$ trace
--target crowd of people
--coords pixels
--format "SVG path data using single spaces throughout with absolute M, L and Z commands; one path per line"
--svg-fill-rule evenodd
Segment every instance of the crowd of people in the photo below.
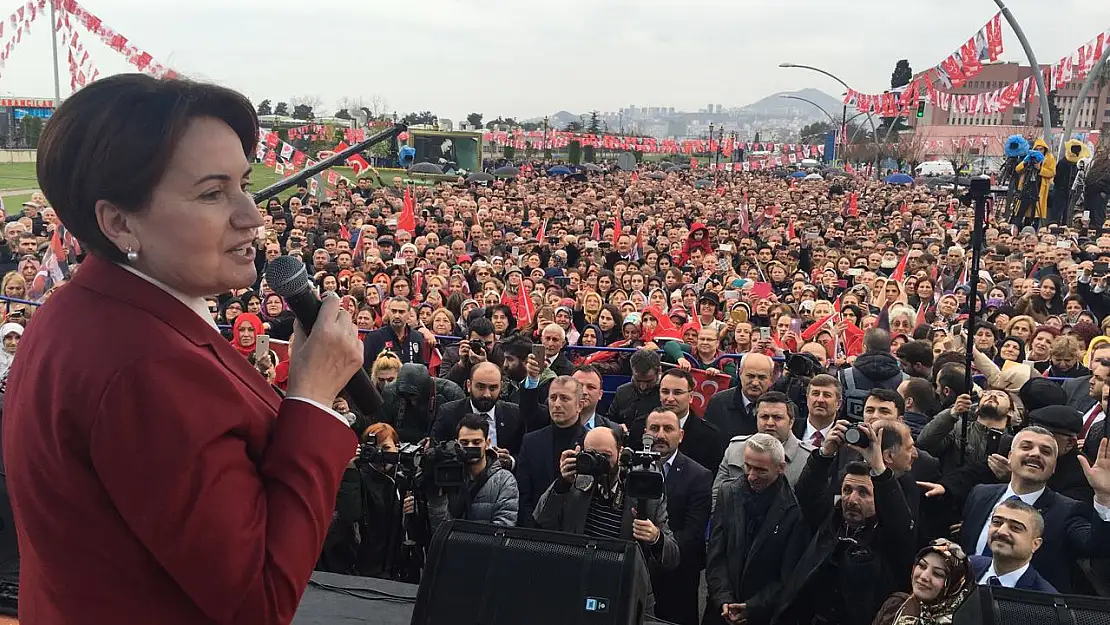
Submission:
M 999 203 L 989 219 L 975 293 L 969 285 L 973 210 L 955 191 L 918 185 L 889 185 L 855 176 L 799 181 L 771 173 L 717 172 L 712 185 L 694 184 L 698 172 L 608 169 L 584 178 L 546 177 L 538 164 L 516 177 L 486 184 L 446 183 L 420 187 L 376 171 L 323 197 L 299 192 L 259 205 L 264 221 L 254 251 L 258 268 L 283 254 L 301 257 L 320 292 L 336 294 L 362 331 L 366 369 L 383 397 L 382 410 L 368 415 L 341 396 L 333 407 L 378 454 L 360 453 L 345 474 L 318 569 L 360 575 L 418 580 L 420 547 L 440 523 L 451 518 L 636 540 L 650 571 L 655 616 L 676 624 L 948 624 L 957 606 L 980 583 L 1049 592 L 1094 592 L 1102 558 L 1110 553 L 1110 459 L 1104 417 L 1110 398 L 1110 235 L 1086 223 L 1047 224 L 1019 217 L 1013 226 Z M 255 288 L 208 297 L 209 312 L 235 348 L 278 389 L 289 381 L 282 345 L 293 337 L 294 316 L 261 277 Z M 57 221 L 39 196 L 8 220 L 0 253 L 4 296 L 26 299 Z M 665 494 L 646 503 L 625 496 L 622 451 L 646 440 L 659 459 Z M 451 441 L 461 450 L 462 487 L 444 489 L 404 468 L 415 453 L 430 463 L 441 443 Z M 8 303 L 0 358 L 0 391 L 33 307 Z M 730 380 L 698 404 L 702 375 Z M 967 384 L 964 346 L 972 342 L 974 382 Z M 973 306 L 979 313 L 970 332 L 964 326 Z

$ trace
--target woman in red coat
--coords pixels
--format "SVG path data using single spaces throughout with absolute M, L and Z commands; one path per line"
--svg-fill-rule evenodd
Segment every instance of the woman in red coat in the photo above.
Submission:
M 74 277 L 44 304 L 25 334 L 10 377 L 3 418 L 3 452 L 21 552 L 20 621 L 31 625 L 80 623 L 283 624 L 291 621 L 330 524 L 340 477 L 356 449 L 356 437 L 343 418 L 330 409 L 336 394 L 362 363 L 362 349 L 350 317 L 333 297 L 325 300 L 310 338 L 299 332 L 292 353 L 287 397 L 283 400 L 216 329 L 203 298 L 255 283 L 255 235 L 263 220 L 246 190 L 257 141 L 257 120 L 251 103 L 242 95 L 217 86 L 134 75 L 115 75 L 85 87 L 59 107 L 38 143 L 38 182 L 61 220 L 90 253 Z

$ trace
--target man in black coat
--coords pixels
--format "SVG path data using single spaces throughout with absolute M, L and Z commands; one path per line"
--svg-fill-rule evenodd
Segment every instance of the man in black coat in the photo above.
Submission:
M 698 617 L 700 572 L 705 562 L 705 530 L 710 516 L 712 473 L 687 457 L 679 449 L 684 436 L 678 417 L 670 410 L 656 409 L 646 419 L 646 433 L 654 438 L 652 450 L 660 453 L 668 515 L 668 525 L 679 547 L 680 559 L 678 567 L 670 571 L 652 570 L 652 585 L 655 595 L 655 616 L 680 625 L 698 625 Z
M 426 364 L 423 356 L 424 340 L 421 334 L 407 325 L 411 304 L 403 297 L 393 297 L 386 302 L 384 316 L 389 324 L 367 334 L 364 340 L 364 369 L 369 372 L 372 368 L 374 362 L 382 351 L 390 351 L 397 355 L 403 364 L 408 363 Z
M 484 414 L 490 425 L 489 435 L 491 448 L 495 449 L 503 467 L 511 470 L 515 461 L 512 457 L 520 452 L 525 430 L 518 405 L 498 400 L 501 390 L 501 371 L 495 364 L 486 362 L 475 367 L 468 385 L 469 398 L 450 402 L 440 407 L 432 429 L 432 438 L 437 441 L 454 440 L 459 422 L 465 414 Z
M 515 472 L 519 490 L 519 502 L 518 525 L 535 527 L 533 512 L 540 497 L 551 485 L 558 476 L 558 461 L 562 452 L 582 444 L 585 431 L 579 421 L 579 408 L 585 399 L 582 385 L 572 377 L 563 376 L 553 379 L 548 388 L 548 406 L 541 406 L 537 399 L 537 389 L 521 388 L 521 411 L 526 414 L 542 412 L 549 420 L 549 425 L 525 434 L 517 460 Z
M 806 525 L 817 530 L 782 588 L 772 624 L 809 623 L 819 621 L 844 625 L 870 625 L 883 602 L 895 591 L 908 591 L 910 573 L 918 547 L 915 527 L 904 496 L 892 470 L 886 467 L 879 444 L 864 448 L 851 446 L 866 462 L 849 462 L 841 479 L 840 501 L 835 503 L 827 491 L 830 478 L 830 469 L 844 440 L 848 422 L 838 421 L 820 449 L 814 452 L 795 489 Z M 873 424 L 861 423 L 856 426 L 872 440 L 880 440 L 885 425 L 879 422 Z
M 683 436 L 679 450 L 686 456 L 711 472 L 715 473 L 723 456 L 727 441 L 713 424 L 703 420 L 690 411 L 690 407 L 695 381 L 689 372 L 673 367 L 665 373 L 660 382 L 659 393 L 663 408 L 678 415 Z M 647 415 L 635 420 L 629 427 L 628 445 L 634 447 L 640 446 L 645 431 Z
M 660 355 L 653 350 L 641 349 L 631 355 L 629 362 L 632 373 L 632 380 L 619 386 L 610 405 L 607 417 L 610 421 L 628 426 L 638 417 L 644 417 L 660 405 L 659 388 L 659 379 L 661 371 Z
M 713 395 L 709 401 L 705 413 L 706 421 L 715 425 L 726 442 L 736 436 L 753 434 L 758 431 L 753 404 L 771 387 L 774 367 L 773 361 L 764 354 L 748 353 L 743 358 L 739 371 L 740 386 Z
M 713 515 L 706 568 L 707 600 L 702 625 L 728 625 L 741 617 L 753 625 L 766 625 L 773 615 L 783 584 L 806 547 L 810 533 L 804 524 L 800 507 L 785 476 L 786 463 L 783 445 L 771 435 L 760 433 L 747 438 L 744 450 L 744 475 L 721 486 Z

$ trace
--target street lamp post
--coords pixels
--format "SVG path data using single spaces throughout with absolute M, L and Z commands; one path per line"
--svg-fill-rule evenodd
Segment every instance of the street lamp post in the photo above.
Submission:
M 847 90 L 851 90 L 847 83 L 837 76 L 825 70 L 813 66 L 790 63 L 780 63 L 779 68 L 795 68 L 804 69 L 816 72 L 826 76 L 838 82 Z M 878 134 L 872 117 L 869 113 L 867 118 L 871 127 L 875 142 L 878 146 Z M 844 124 L 847 120 L 846 107 L 845 103 L 842 118 Z
M 710 121 L 709 126 L 709 131 L 707 148 L 710 152 L 709 166 L 712 167 L 713 162 L 712 153 L 712 146 L 714 134 L 714 123 Z
M 1021 27 L 1003 0 L 994 0 L 1017 37 L 1023 48 L 1031 67 L 1040 98 L 1040 104 L 1044 135 L 1044 140 L 1051 145 L 1051 117 L 1047 91 L 1045 86 L 1044 77 L 1034 52 Z

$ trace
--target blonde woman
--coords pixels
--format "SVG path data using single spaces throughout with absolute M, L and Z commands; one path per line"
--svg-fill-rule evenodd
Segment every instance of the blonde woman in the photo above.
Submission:
M 1012 317 L 1005 329 L 1006 336 L 1014 336 L 1021 339 L 1027 345 L 1029 345 L 1038 325 L 1036 321 L 1032 316 L 1024 315 Z
M 388 351 L 383 351 L 375 360 L 372 366 L 371 379 L 378 389 L 382 390 L 386 385 L 395 381 L 398 375 L 402 364 L 398 356 L 392 352 Z

